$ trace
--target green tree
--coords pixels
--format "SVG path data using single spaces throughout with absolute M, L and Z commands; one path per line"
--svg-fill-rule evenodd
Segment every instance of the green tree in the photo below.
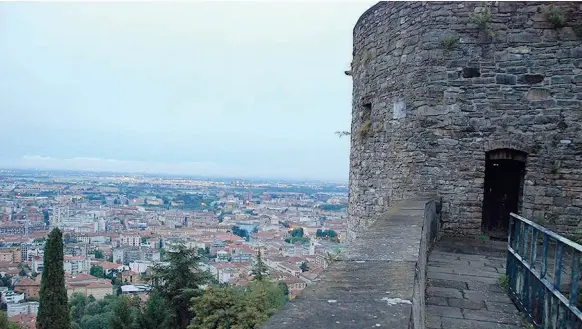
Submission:
M 304 232 L 303 228 L 299 227 L 301 228 L 296 228 L 291 231 L 291 236 L 294 237 L 300 237 L 300 238 L 304 236 Z
M 208 273 L 201 270 L 198 266 L 200 259 L 197 254 L 196 250 L 187 248 L 183 245 L 178 245 L 172 250 L 167 252 L 165 256 L 165 260 L 169 264 L 157 264 L 152 269 L 152 274 L 150 280 L 155 290 L 164 298 L 167 303 L 167 307 L 171 317 L 170 321 L 172 328 L 185 329 L 194 315 L 190 309 L 190 300 L 195 297 L 201 296 L 203 292 L 199 286 L 208 283 L 211 277 Z
M 167 315 L 167 307 L 166 302 L 162 296 L 158 293 L 154 291 L 150 295 L 148 300 L 143 310 L 140 314 L 137 320 L 137 326 L 141 329 L 170 329 L 169 324 L 169 319 Z
M 69 300 L 69 312 L 72 324 L 78 325 L 81 321 L 82 318 L 85 314 L 85 308 L 89 302 L 87 297 L 83 294 L 77 292 L 72 294 L 71 298 Z
M 8 329 L 8 323 L 9 325 L 8 318 L 6 312 L 2 311 L 0 311 L 0 329 Z
M 76 238 L 69 233 L 65 233 L 64 236 L 64 243 L 67 244 L 71 243 L 75 243 L 77 242 Z M 50 240 L 50 236 L 49 234 L 49 238 Z
M 100 278 L 104 278 L 105 276 L 103 267 L 96 265 L 92 265 L 90 269 L 90 274 L 96 277 Z
M 266 266 L 262 260 L 262 256 L 260 248 L 259 249 L 257 255 L 257 259 L 252 269 L 251 275 L 253 276 L 253 280 L 260 281 L 264 280 L 265 279 L 268 272 L 267 266 Z
M 265 319 L 269 317 L 282 307 L 288 300 L 288 296 L 286 295 L 284 290 L 278 283 L 268 280 L 262 281 L 253 281 L 248 284 L 247 289 L 247 295 L 248 303 L 257 309 L 260 314 L 264 315 Z
M 105 258 L 103 252 L 101 250 L 97 249 L 95 250 L 93 250 L 88 253 L 90 254 L 94 254 L 96 259 L 103 259 Z
M 280 284 L 265 279 L 260 281 L 252 281 L 246 289 L 229 286 L 221 286 L 215 285 L 206 290 L 203 296 L 192 299 L 192 310 L 196 315 L 188 329 L 252 329 L 259 328 L 268 318 L 268 317 L 281 308 L 288 300 L 285 290 Z
M 308 266 L 306 262 L 302 262 L 300 266 L 301 271 L 304 272 L 308 271 L 309 270 Z
M 104 313 L 106 314 L 94 315 L 87 315 L 82 318 L 82 325 L 79 326 L 79 328 L 86 329 L 109 329 L 110 314 L 108 313 Z
M 109 322 L 110 329 L 125 329 L 132 328 L 135 321 L 135 315 L 136 311 L 131 299 L 125 295 L 120 295 L 118 299 Z
M 65 282 L 63 266 L 63 240 L 61 232 L 57 227 L 50 232 L 44 251 L 44 265 L 39 294 L 40 296 L 39 309 L 37 317 L 37 329 L 70 329 L 67 292 L 65 286 Z
M 9 287 L 7 288 L 12 289 L 12 285 L 11 282 L 12 276 L 8 275 L 6 275 L 0 278 L 0 286 Z
M 15 323 L 9 322 L 5 311 L 0 311 L 0 329 L 21 329 L 19 325 Z
M 289 288 L 288 288 L 287 284 L 281 281 L 280 280 L 277 284 L 279 288 L 287 298 L 288 299 L 289 292 Z
M 238 291 L 234 288 L 229 286 L 213 286 L 206 290 L 203 296 L 193 299 L 192 312 L 197 315 L 187 329 L 219 329 L 252 328 L 254 327 L 242 327 L 240 323 L 242 319 L 241 316 L 244 311 L 245 302 L 243 294 Z

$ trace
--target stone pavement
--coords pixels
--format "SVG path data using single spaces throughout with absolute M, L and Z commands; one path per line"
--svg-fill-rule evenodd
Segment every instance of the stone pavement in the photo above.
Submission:
M 437 242 L 429 256 L 427 271 L 427 287 L 426 296 L 427 328 L 450 329 L 512 329 L 525 328 L 517 309 L 506 293 L 499 285 L 499 277 L 505 274 L 507 242 L 498 241 L 483 241 L 476 239 L 444 238 Z

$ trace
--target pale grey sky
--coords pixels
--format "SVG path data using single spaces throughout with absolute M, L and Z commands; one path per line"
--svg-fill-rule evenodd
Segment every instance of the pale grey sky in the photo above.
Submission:
M 129 171 L 157 173 L 311 179 L 346 181 L 348 176 L 349 138 L 338 139 L 334 131 L 350 129 L 351 79 L 343 74 L 351 60 L 353 27 L 358 17 L 375 2 L 167 2 L 140 3 L 0 3 L 0 121 L 2 125 L 0 141 L 0 167 Z

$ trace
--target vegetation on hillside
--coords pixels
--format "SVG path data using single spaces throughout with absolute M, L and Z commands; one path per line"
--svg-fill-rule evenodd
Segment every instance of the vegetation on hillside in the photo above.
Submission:
M 196 315 L 188 329 L 252 329 L 259 328 L 270 316 L 281 308 L 288 300 L 288 289 L 284 283 L 279 283 L 269 280 L 267 276 L 267 266 L 263 263 L 260 251 L 252 271 L 253 279 L 246 287 L 240 287 L 217 285 L 210 286 L 201 297 L 193 299 L 191 309 Z
M 44 328 L 99 329 L 224 329 L 258 329 L 268 318 L 288 301 L 288 288 L 283 282 L 271 281 L 268 277 L 268 270 L 259 252 L 251 273 L 253 280 L 245 287 L 219 284 L 198 267 L 199 261 L 198 251 L 180 245 L 166 255 L 167 264 L 155 266 L 149 279 L 153 287 L 148 299 L 145 303 L 137 296 L 119 295 L 109 295 L 100 300 L 78 293 L 72 295 L 68 304 L 64 303 L 64 309 L 59 310 L 49 303 L 43 302 L 43 312 L 47 311 L 47 304 L 57 313 L 51 313 L 51 318 L 60 321 L 53 326 Z M 58 246 L 50 238 L 60 238 L 60 231 L 53 231 L 46 246 L 59 252 Z M 45 297 L 61 290 L 45 286 L 43 292 Z M 92 271 L 101 273 L 102 269 L 95 266 Z M 1 325 L 2 318 L 0 314 L 0 329 L 4 329 Z M 62 244 L 61 246 L 61 264 L 62 262 Z M 54 255 L 54 251 L 47 254 Z

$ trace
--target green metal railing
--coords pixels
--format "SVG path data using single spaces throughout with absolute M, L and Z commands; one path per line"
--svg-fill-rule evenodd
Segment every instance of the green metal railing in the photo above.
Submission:
M 582 329 L 582 313 L 578 304 L 580 273 L 580 260 L 582 256 L 582 246 L 567 239 L 521 216 L 511 213 L 510 217 L 508 243 L 508 252 L 506 272 L 509 286 L 509 294 L 521 312 L 525 313 L 536 328 Z

